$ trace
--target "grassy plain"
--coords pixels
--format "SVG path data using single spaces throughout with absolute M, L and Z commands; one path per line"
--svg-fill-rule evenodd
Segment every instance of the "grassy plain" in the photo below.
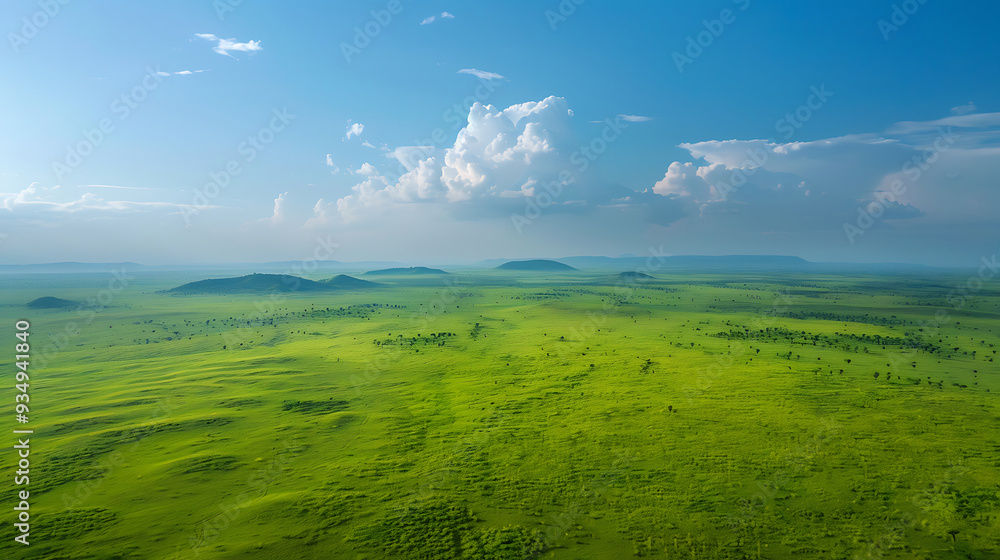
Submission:
M 32 321 L 31 412 L 31 547 L 13 544 L 14 456 L 9 448 L 0 461 L 5 530 L 0 555 L 8 559 L 371 559 L 856 558 L 1000 558 L 1000 380 L 994 359 L 1000 344 L 1000 287 L 988 284 L 959 302 L 947 296 L 968 274 L 846 276 L 802 273 L 656 274 L 654 281 L 624 282 L 609 271 L 546 273 L 476 271 L 441 277 L 383 276 L 377 289 L 316 294 L 179 296 L 160 292 L 196 278 L 141 276 L 95 309 L 27 309 L 22 304 L 47 295 L 81 302 L 100 296 L 111 275 L 5 276 L 0 306 L 7 427 L 13 426 L 13 325 L 18 318 Z

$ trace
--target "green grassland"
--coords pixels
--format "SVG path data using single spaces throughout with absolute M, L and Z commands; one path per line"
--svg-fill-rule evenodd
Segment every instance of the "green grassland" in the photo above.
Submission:
M 1 276 L 5 425 L 14 430 L 14 321 L 31 320 L 31 547 L 13 543 L 15 457 L 9 446 L 0 461 L 5 532 L 0 557 L 41 559 L 442 559 L 787 558 L 1000 559 L 1000 382 L 994 358 L 1000 343 L 1000 286 L 988 284 L 958 303 L 947 295 L 969 275 L 943 274 L 850 277 L 831 274 L 656 274 L 653 280 L 622 279 L 611 272 L 476 271 L 437 277 L 380 275 L 377 289 L 328 293 L 172 295 L 163 291 L 199 277 L 141 275 L 117 294 L 102 294 L 110 275 Z M 24 303 L 47 296 L 98 304 L 85 308 L 27 309 Z

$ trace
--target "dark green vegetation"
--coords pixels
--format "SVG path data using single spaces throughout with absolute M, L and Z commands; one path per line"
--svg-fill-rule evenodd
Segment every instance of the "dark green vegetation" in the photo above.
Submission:
M 252 274 L 236 278 L 209 279 L 193 282 L 168 290 L 168 293 L 179 294 L 213 294 L 294 293 L 322 292 L 345 289 L 374 288 L 377 284 L 345 275 L 339 275 L 326 280 L 316 281 L 285 274 Z
M 61 309 L 79 306 L 80 303 L 51 296 L 46 296 L 35 299 L 25 305 L 31 309 Z
M 655 279 L 600 270 L 564 274 L 469 272 L 438 279 L 398 277 L 364 291 L 287 291 L 280 275 L 271 293 L 206 295 L 160 293 L 191 278 L 140 276 L 103 308 L 25 310 L 20 303 L 49 293 L 84 303 L 97 298 L 110 276 L 0 277 L 2 329 L 10 335 L 15 319 L 32 320 L 32 546 L 0 542 L 0 557 L 35 559 L 515 559 L 599 560 L 623 558 L 794 559 L 992 559 L 1000 556 L 1000 376 L 995 362 L 1000 345 L 1000 281 L 968 289 L 969 274 L 854 276 L 802 272 L 726 274 L 655 272 Z M 9 514 L 15 501 L 9 477 L 0 494 Z M 0 470 L 16 471 L 14 454 L 4 453 Z
M 440 269 L 423 267 L 410 267 L 406 268 L 395 268 L 376 270 L 366 272 L 365 275 L 369 275 L 373 276 L 378 275 L 445 275 L 450 273 Z
M 553 260 L 527 260 L 523 261 L 511 261 L 495 267 L 499 270 L 518 271 L 531 271 L 550 272 L 569 271 L 578 270 L 573 267 Z
M 655 278 L 650 275 L 641 272 L 633 271 L 627 271 L 621 273 L 617 275 L 617 278 L 624 281 L 635 280 L 650 280 Z
M 372 282 L 341 274 L 329 279 L 321 281 L 321 283 L 333 288 L 342 289 L 364 289 L 378 287 L 378 283 Z

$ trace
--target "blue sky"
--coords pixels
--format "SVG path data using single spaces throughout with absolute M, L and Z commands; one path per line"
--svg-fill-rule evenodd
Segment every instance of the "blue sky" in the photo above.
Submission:
M 819 261 L 888 261 L 971 266 L 996 251 L 1000 125 L 995 2 L 925 0 L 818 3 L 744 0 L 637 2 L 568 1 L 444 2 L 410 0 L 362 2 L 187 0 L 164 2 L 16 1 L 0 7 L 6 38 L 0 57 L 5 82 L 0 99 L 0 262 L 119 261 L 162 263 L 294 260 L 310 256 L 320 237 L 338 240 L 337 260 L 399 260 L 417 263 L 469 262 L 485 258 L 644 254 L 653 246 L 674 254 L 792 254 Z

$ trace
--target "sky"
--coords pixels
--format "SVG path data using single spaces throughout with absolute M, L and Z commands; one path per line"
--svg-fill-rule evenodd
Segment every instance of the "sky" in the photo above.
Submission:
M 387 0 L 350 2 L 231 0 L 112 1 L 8 0 L 0 8 L 4 44 L 0 56 L 0 264 L 70 261 L 162 264 L 297 261 L 318 254 L 339 261 L 388 260 L 419 264 L 465 263 L 494 258 L 554 258 L 573 255 L 728 254 L 796 255 L 812 261 L 895 262 L 971 267 L 1000 250 L 1000 122 L 998 45 L 994 28 L 1000 3 L 968 0 L 849 0 L 834 2 L 738 0 L 631 2 L 588 0 L 479 1 Z

